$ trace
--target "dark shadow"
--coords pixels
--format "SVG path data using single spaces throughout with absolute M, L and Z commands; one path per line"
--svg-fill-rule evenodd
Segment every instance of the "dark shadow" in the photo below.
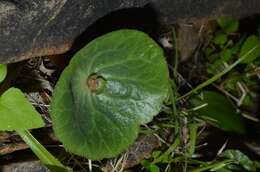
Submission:
M 257 15 L 251 15 L 253 16 L 246 17 L 241 20 L 240 21 L 240 25 L 239 29 L 240 31 L 238 32 L 242 33 L 253 34 L 257 34 L 258 30 L 260 27 L 260 14 L 255 14 Z
M 110 32 L 121 29 L 135 29 L 148 33 L 151 37 L 156 38 L 160 25 L 157 19 L 157 16 L 155 11 L 148 5 L 142 8 L 136 8 L 124 9 L 113 12 L 101 18 L 95 22 L 89 27 L 85 30 L 85 32 L 78 36 L 73 45 L 71 50 L 67 53 L 65 54 L 67 59 L 72 57 L 74 54 L 88 43 L 96 38 L 109 32 Z

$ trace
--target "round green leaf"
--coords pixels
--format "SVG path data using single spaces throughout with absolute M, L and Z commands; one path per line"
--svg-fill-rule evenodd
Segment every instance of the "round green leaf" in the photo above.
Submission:
M 37 111 L 34 108 L 28 101 L 25 96 L 19 89 L 15 88 L 10 88 L 5 92 L 1 95 L 0 100 L 0 130 L 3 131 L 23 130 L 28 129 L 39 128 L 44 126 L 44 123 Z
M 224 17 L 217 20 L 217 21 L 220 27 L 228 34 L 233 33 L 237 31 L 239 26 L 239 21 L 230 17 Z
M 138 133 L 139 125 L 151 121 L 153 117 L 159 113 L 162 104 L 168 93 L 168 71 L 166 62 L 164 58 L 162 49 L 147 35 L 141 32 L 132 30 L 120 30 L 105 35 L 94 40 L 76 54 L 73 58 L 70 64 L 63 72 L 55 88 L 51 109 L 51 115 L 53 122 L 53 127 L 57 136 L 62 142 L 66 149 L 74 153 L 94 160 L 112 157 L 120 153 L 133 143 Z
M 5 78 L 7 74 L 7 66 L 4 64 L 0 64 L 0 82 L 2 82 Z
M 223 45 L 227 42 L 228 38 L 226 34 L 224 33 L 217 33 L 213 39 L 212 41 L 217 45 Z

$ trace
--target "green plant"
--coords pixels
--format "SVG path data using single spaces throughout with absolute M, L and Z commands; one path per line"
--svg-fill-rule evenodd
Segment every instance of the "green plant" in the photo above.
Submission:
M 31 149 L 39 158 L 51 171 L 56 172 L 61 172 L 68 171 L 63 165 L 44 148 L 30 133 L 28 130 L 43 127 L 44 123 L 37 111 L 34 108 L 27 100 L 21 90 L 12 87 L 8 89 L 8 90 L 1 94 L 0 99 L 0 131 L 16 131 L 21 137 L 28 145 Z M 3 81 L 6 76 L 7 72 L 7 66 L 3 64 L 0 64 L 0 82 Z
M 195 107 L 199 107 L 193 112 L 198 116 L 210 124 L 227 131 L 234 131 L 241 134 L 246 134 L 245 129 L 244 121 L 240 107 L 245 105 L 252 104 L 251 95 L 257 94 L 253 92 L 260 86 L 254 76 L 255 73 L 251 74 L 252 71 L 256 71 L 260 55 L 260 39 L 259 35 L 240 35 L 236 33 L 238 30 L 239 22 L 231 18 L 225 18 L 217 20 L 220 28 L 214 35 L 210 44 L 205 50 L 204 53 L 208 62 L 208 66 L 207 70 L 209 79 L 196 87 L 185 95 L 180 97 L 179 100 L 190 95 L 200 92 L 202 94 L 192 96 L 189 102 Z M 198 172 L 210 170 L 211 171 L 225 172 L 234 171 L 256 171 L 256 164 L 251 161 L 246 155 L 237 150 L 225 150 L 217 160 L 208 163 L 202 162 L 198 163 L 203 167 L 196 168 L 190 171 Z M 215 91 L 205 91 L 205 87 L 210 85 L 217 88 L 221 92 L 225 94 L 225 96 Z M 245 90 L 240 87 L 246 87 Z
M 209 171 L 224 172 L 236 172 L 242 171 L 255 172 L 256 170 L 256 168 L 254 162 L 250 160 L 247 156 L 238 150 L 226 150 L 219 155 L 218 159 L 212 162 L 206 163 L 207 162 L 202 163 L 201 167 L 191 170 L 191 172 L 201 172 L 211 170 Z
M 166 104 L 173 106 L 164 112 L 170 115 L 172 122 L 166 126 L 174 128 L 174 139 L 172 144 L 164 151 L 156 151 L 153 155 L 150 160 L 143 161 L 142 165 L 147 169 L 156 171 L 159 164 L 167 165 L 164 171 L 171 171 L 172 164 L 185 171 L 201 172 L 202 171 L 213 171 L 224 172 L 244 170 L 255 171 L 257 163 L 253 164 L 251 160 L 239 151 L 228 150 L 219 157 L 209 162 L 200 161 L 196 159 L 195 148 L 198 135 L 198 128 L 205 125 L 206 122 L 226 131 L 236 132 L 240 134 L 246 134 L 245 128 L 244 119 L 241 115 L 241 111 L 239 108 L 239 101 L 250 101 L 242 96 L 239 100 L 235 102 L 231 94 L 225 90 L 228 86 L 234 94 L 240 93 L 235 86 L 238 81 L 243 82 L 248 86 L 256 86 L 259 90 L 259 83 L 257 86 L 255 79 L 248 75 L 249 71 L 255 71 L 255 66 L 259 66 L 260 46 L 259 41 L 259 35 L 242 35 L 237 34 L 239 22 L 231 18 L 218 19 L 219 28 L 215 33 L 210 44 L 203 50 L 206 57 L 207 67 L 206 80 L 184 95 L 180 95 L 177 91 L 175 83 L 171 81 L 170 101 Z M 189 109 L 176 107 L 176 102 L 189 102 L 192 107 Z M 173 67 L 169 66 L 173 74 L 171 75 L 177 77 L 177 61 L 176 60 Z M 188 131 L 183 138 L 181 129 L 182 125 L 180 121 L 186 120 L 184 128 Z M 211 90 L 217 87 L 218 91 L 207 91 L 207 86 L 211 86 Z M 178 59 L 177 47 L 175 44 L 175 59 Z M 243 68 L 245 69 L 244 74 L 236 74 Z M 181 153 L 177 153 L 176 149 L 181 149 Z M 180 168 L 177 164 L 181 164 Z M 225 95 L 221 94 L 222 91 Z M 175 37 L 174 41 L 176 45 Z
M 166 62 L 161 48 L 147 35 L 141 32 L 133 30 L 119 30 L 100 37 L 91 42 L 74 56 L 69 65 L 62 74 L 55 88 L 51 109 L 51 115 L 53 122 L 53 126 L 55 133 L 65 146 L 65 148 L 73 153 L 95 160 L 112 157 L 127 149 L 134 141 L 138 135 L 139 125 L 144 124 L 151 121 L 153 117 L 159 113 L 162 105 L 168 94 L 168 71 Z
M 236 33 L 239 27 L 239 22 L 231 18 L 218 19 L 219 28 L 214 34 L 210 44 L 203 50 L 207 61 L 206 80 L 184 95 L 179 95 L 177 82 L 178 72 L 178 56 L 175 31 L 173 32 L 175 47 L 175 58 L 173 67 L 169 64 L 170 70 L 168 70 L 162 49 L 147 35 L 141 32 L 133 30 L 121 30 L 109 33 L 94 40 L 78 52 L 72 59 L 69 65 L 63 72 L 55 88 L 50 111 L 55 134 L 69 152 L 94 160 L 113 157 L 126 150 L 134 141 L 138 135 L 140 126 L 149 122 L 163 110 L 162 116 L 166 114 L 167 121 L 155 125 L 158 131 L 164 129 L 171 132 L 172 136 L 165 142 L 164 149 L 154 151 L 150 159 L 143 160 L 141 166 L 153 172 L 158 172 L 165 164 L 165 171 L 171 171 L 171 164 L 181 164 L 180 168 L 184 171 L 191 171 L 195 172 L 208 171 L 226 172 L 240 170 L 255 171 L 257 164 L 237 150 L 228 150 L 221 154 L 211 161 L 206 162 L 196 159 L 196 143 L 199 136 L 199 129 L 207 123 L 224 130 L 245 134 L 245 126 L 240 106 L 252 104 L 251 96 L 256 85 L 255 78 L 239 73 L 241 69 L 247 74 L 260 64 L 259 58 L 260 54 L 260 35 L 240 35 Z M 66 168 L 45 150 L 30 134 L 28 129 L 41 127 L 43 123 L 34 109 L 24 98 L 23 107 L 30 106 L 30 112 L 27 108 L 22 112 L 12 111 L 10 121 L 0 126 L 5 130 L 16 130 L 45 164 L 55 171 L 54 165 L 64 169 Z M 10 109 L 4 108 L 13 106 L 5 102 L 13 102 L 12 97 L 24 97 L 18 89 L 11 88 L 0 97 L 0 111 L 11 113 Z M 240 94 L 236 84 L 245 84 L 251 89 L 237 101 L 234 97 Z M 7 72 L 5 65 L 0 65 L 0 82 L 4 78 Z M 29 120 L 23 122 L 14 122 L 19 115 L 36 123 L 28 123 Z M 178 104 L 183 101 L 187 103 L 184 108 Z M 153 129 L 149 129 L 149 133 L 158 134 Z M 206 90 L 206 86 L 211 86 L 211 91 Z M 25 113 L 32 115 L 24 117 Z M 15 123 L 17 128 L 11 128 Z M 170 78 L 169 72 L 174 77 Z M 219 91 L 214 90 L 215 86 Z
M 242 36 L 236 41 L 231 39 L 234 33 L 238 30 L 239 22 L 231 18 L 224 18 L 217 20 L 221 30 L 216 33 L 212 39 L 212 43 L 205 49 L 205 54 L 208 61 L 209 61 L 207 71 L 208 75 L 212 77 L 195 88 L 176 100 L 180 100 L 201 90 L 217 81 L 221 81 L 222 78 L 226 78 L 223 84 L 223 88 L 217 88 L 222 89 L 232 92 L 231 97 L 234 101 L 234 97 L 232 94 L 239 95 L 239 91 L 236 87 L 237 84 L 245 83 L 245 85 L 251 86 L 258 85 L 256 81 L 252 80 L 250 76 L 237 74 L 237 70 L 233 70 L 240 64 L 246 65 L 246 74 L 248 70 L 254 71 L 255 66 L 252 64 L 257 63 L 258 57 L 260 57 L 260 39 L 258 35 Z M 235 131 L 239 133 L 243 133 L 243 122 L 240 114 L 236 112 L 236 109 L 231 110 L 233 105 L 223 96 L 215 92 L 204 92 L 204 98 L 200 98 L 195 96 L 191 100 L 193 106 L 199 106 L 199 104 L 206 104 L 209 105 L 197 111 L 200 115 L 210 117 L 211 119 L 211 124 L 219 123 L 217 126 L 223 129 Z M 245 96 L 235 100 L 238 105 L 243 103 L 251 104 L 243 100 L 250 101 L 250 97 Z M 247 94 L 247 96 L 254 94 L 253 92 Z M 219 108 L 222 108 L 221 113 L 219 113 Z M 200 101 L 205 98 L 205 101 Z

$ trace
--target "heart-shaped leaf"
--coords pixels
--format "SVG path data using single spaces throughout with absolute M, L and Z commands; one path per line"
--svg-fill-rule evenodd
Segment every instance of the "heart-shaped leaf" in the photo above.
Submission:
M 25 97 L 25 96 L 19 89 L 15 88 L 10 88 L 5 92 L 1 95 L 0 100 L 0 130 L 3 131 L 23 130 L 28 129 L 39 128 L 44 126 L 44 123 L 37 111 L 34 108 L 28 101 Z
M 120 153 L 133 143 L 139 131 L 139 125 L 151 121 L 153 117 L 159 113 L 162 104 L 168 93 L 168 71 L 166 62 L 164 58 L 162 49 L 147 35 L 141 32 L 132 30 L 121 30 L 110 33 L 98 38 L 90 43 L 75 55 L 69 65 L 62 74 L 55 88 L 51 109 L 51 115 L 53 122 L 53 127 L 57 136 L 62 142 L 66 149 L 74 153 L 94 160 L 112 157 Z
M 0 82 L 2 82 L 5 78 L 7 74 L 7 66 L 4 64 L 0 64 Z

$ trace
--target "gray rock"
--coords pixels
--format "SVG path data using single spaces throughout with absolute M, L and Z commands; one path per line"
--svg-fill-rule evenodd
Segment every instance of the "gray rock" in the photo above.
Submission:
M 91 24 L 99 18 L 109 13 L 118 9 L 143 6 L 147 0 L 114 0 L 110 1 L 106 0 L 41 0 L 2 0 L 0 3 L 0 63 L 8 63 L 21 60 L 32 57 L 53 54 L 63 53 L 70 49 L 74 39 L 86 29 Z
M 113 11 L 126 8 L 133 8 L 142 7 L 149 3 L 154 10 L 161 22 L 169 24 L 181 21 L 187 22 L 198 19 L 210 19 L 225 15 L 240 16 L 244 16 L 254 14 L 260 12 L 260 0 L 252 0 L 248 1 L 244 0 L 201 0 L 197 1 L 193 0 L 0 0 L 0 63 L 11 63 L 38 56 L 50 55 L 64 53 L 70 49 L 74 40 L 90 26 L 94 22 Z
M 208 20 L 215 19 L 221 16 L 246 17 L 246 16 L 258 13 L 260 14 L 260 0 L 249 0 L 251 1 L 245 0 L 152 0 L 154 8 L 159 14 L 160 20 L 166 23 L 190 22 L 198 20 Z
M 27 162 L 21 162 L 13 163 L 6 165 L 5 165 L 0 168 L 1 170 L 1 172 L 46 172 L 49 170 L 38 161 L 29 161 Z

